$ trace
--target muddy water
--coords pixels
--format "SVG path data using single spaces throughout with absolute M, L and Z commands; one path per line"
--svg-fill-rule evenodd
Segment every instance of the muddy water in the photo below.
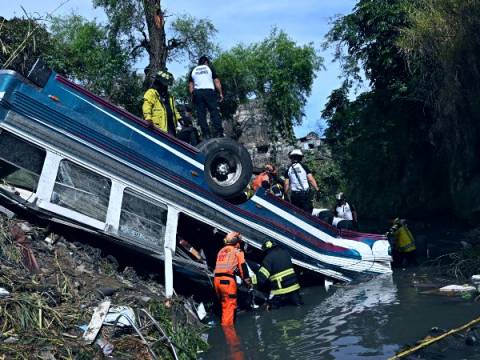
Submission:
M 220 326 L 213 327 L 208 333 L 211 349 L 201 357 L 207 359 L 387 359 L 406 344 L 412 344 L 417 340 L 424 337 L 433 326 L 448 329 L 459 326 L 475 318 L 480 316 L 480 303 L 455 298 L 421 295 L 412 287 L 413 271 L 400 270 L 392 276 L 376 278 L 354 285 L 332 289 L 328 293 L 321 287 L 311 287 L 303 290 L 305 306 L 298 308 L 288 307 L 270 312 L 260 311 L 240 313 L 237 319 L 236 330 L 237 340 L 233 334 L 228 334 L 229 345 Z M 426 355 L 419 358 L 456 359 L 480 359 L 480 346 L 467 346 L 460 340 L 460 347 L 430 358 Z

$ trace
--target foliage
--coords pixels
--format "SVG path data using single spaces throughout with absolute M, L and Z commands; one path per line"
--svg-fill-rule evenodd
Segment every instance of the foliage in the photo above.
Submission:
M 317 184 L 320 190 L 321 198 L 316 200 L 320 202 L 314 206 L 316 207 L 331 208 L 334 203 L 335 205 L 335 195 L 339 190 L 344 188 L 344 177 L 338 163 L 333 160 L 328 147 L 323 145 L 321 153 L 311 152 L 306 152 L 304 162 L 309 168 L 317 182 Z
M 144 55 L 146 51 L 150 58 L 149 69 L 154 72 L 167 66 L 167 61 L 180 61 L 188 58 L 191 63 L 195 63 L 202 54 L 214 55 L 217 51 L 217 46 L 212 40 L 217 31 L 212 22 L 206 19 L 198 19 L 188 14 L 184 14 L 176 18 L 171 25 L 171 38 L 167 41 L 165 33 L 165 20 L 168 16 L 165 11 L 161 9 L 161 2 L 156 0 L 93 0 L 94 6 L 101 7 L 105 10 L 108 18 L 108 29 L 111 37 L 123 39 L 133 58 Z M 158 11 L 160 24 L 155 24 L 155 15 Z
M 142 89 L 141 80 L 133 69 L 133 64 L 128 51 L 117 39 L 113 39 L 108 36 L 107 28 L 94 21 L 89 21 L 78 15 L 73 15 L 63 18 L 52 18 L 51 28 L 52 49 L 46 59 L 53 68 L 81 84 L 90 90 L 138 114 L 139 101 Z
M 412 75 L 416 80 L 414 95 L 432 109 L 434 116 L 430 129 L 430 137 L 435 144 L 438 161 L 446 164 L 445 178 L 453 201 L 453 206 L 457 214 L 465 218 L 471 217 L 480 204 L 480 197 L 477 190 L 480 179 L 480 169 L 478 163 L 479 151 L 480 126 L 478 119 L 480 112 L 480 71 L 478 66 L 480 59 L 480 41 L 475 34 L 480 24 L 480 4 L 476 1 L 446 0 L 430 0 L 421 2 L 419 7 L 409 12 L 410 26 L 402 30 L 399 44 L 406 59 Z
M 335 45 L 337 58 L 343 63 L 345 81 L 342 87 L 332 92 L 322 114 L 327 121 L 328 127 L 325 133 L 331 144 L 334 158 L 339 164 L 347 180 L 346 189 L 352 199 L 362 211 L 374 216 L 393 216 L 397 214 L 410 215 L 431 212 L 449 202 L 444 182 L 438 181 L 444 165 L 431 161 L 435 151 L 429 139 L 429 127 L 432 115 L 430 108 L 416 96 L 417 79 L 410 73 L 405 56 L 399 45 L 401 33 L 410 23 L 410 12 L 416 6 L 417 0 L 374 1 L 370 0 L 360 0 L 352 13 L 337 19 L 327 37 L 327 44 Z M 369 82 L 371 89 L 359 95 L 355 100 L 350 100 L 350 92 L 355 81 L 360 81 L 364 75 Z
M 285 32 L 274 29 L 268 38 L 259 43 L 247 46 L 239 45 L 221 54 L 215 62 L 217 73 L 221 75 L 222 83 L 225 89 L 225 100 L 221 107 L 223 115 L 228 118 L 234 114 L 238 105 L 252 98 L 260 99 L 264 105 L 272 131 L 272 137 L 281 136 L 291 140 L 293 136 L 293 126 L 301 124 L 304 116 L 303 110 L 310 92 L 316 73 L 321 67 L 322 60 L 317 54 L 312 44 L 300 46 L 290 39 Z
M 191 64 L 196 64 L 199 58 L 203 55 L 205 55 L 211 58 L 215 57 L 220 51 L 218 45 L 213 42 L 213 37 L 218 32 L 212 22 L 206 19 L 199 19 L 187 14 L 183 14 L 174 20 L 171 26 L 172 33 L 175 40 L 176 38 L 180 46 L 173 48 L 170 52 L 169 60 L 171 61 L 175 60 L 179 61 L 187 57 Z
M 24 75 L 26 75 L 38 57 L 48 52 L 50 45 L 50 38 L 49 34 L 43 25 L 33 19 L 15 18 L 8 20 L 0 17 L 0 65 L 3 69 L 8 59 L 15 57 L 8 68 L 16 71 Z

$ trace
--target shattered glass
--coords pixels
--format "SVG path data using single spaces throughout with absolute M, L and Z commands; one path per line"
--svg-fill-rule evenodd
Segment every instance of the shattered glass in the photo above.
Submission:
M 100 175 L 86 169 L 67 160 L 61 160 L 51 199 L 51 202 L 101 221 L 105 221 L 109 200 L 111 184 L 110 180 Z
M 135 194 L 127 190 L 124 194 L 120 220 L 119 235 L 150 245 L 163 247 L 167 217 L 167 208 L 163 205 L 142 199 L 140 195 Z
M 38 184 L 39 176 L 41 172 L 46 155 L 45 151 L 23 140 L 4 131 L 0 133 L 0 181 L 14 186 L 32 191 L 36 190 Z

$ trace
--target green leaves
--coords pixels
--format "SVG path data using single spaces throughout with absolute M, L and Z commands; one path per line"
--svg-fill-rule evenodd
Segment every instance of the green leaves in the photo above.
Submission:
M 117 104 L 123 106 L 134 113 L 139 113 L 141 87 L 141 78 L 133 71 L 133 62 L 127 49 L 116 40 L 109 37 L 108 32 L 108 27 L 94 21 L 89 21 L 75 14 L 64 18 L 52 18 L 51 28 L 52 46 L 46 58 L 52 68 L 78 82 L 90 90 L 107 98 Z
M 217 30 L 211 21 L 204 19 L 197 19 L 192 16 L 187 14 L 183 14 L 176 19 L 171 25 L 171 29 L 173 33 L 173 38 L 179 42 L 178 46 L 169 51 L 169 61 L 178 60 L 187 57 L 191 64 L 196 64 L 200 56 L 206 55 L 210 58 L 214 57 L 220 52 L 218 45 L 213 42 L 213 38 L 217 32 Z
M 222 112 L 224 116 L 231 117 L 235 112 L 238 105 L 250 99 L 257 98 L 265 108 L 272 131 L 272 135 L 293 139 L 293 126 L 301 124 L 303 116 L 303 111 L 307 98 L 310 94 L 313 81 L 322 64 L 322 60 L 318 55 L 312 44 L 300 46 L 290 39 L 285 32 L 274 29 L 268 38 L 259 43 L 247 46 L 239 45 L 221 54 L 215 63 L 217 72 L 221 77 L 225 90 L 225 100 L 222 106 Z

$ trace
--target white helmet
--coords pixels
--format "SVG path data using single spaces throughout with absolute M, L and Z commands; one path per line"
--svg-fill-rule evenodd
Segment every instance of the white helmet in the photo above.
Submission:
M 341 200 L 344 196 L 343 192 L 341 192 L 337 194 L 336 197 L 337 200 Z
M 301 150 L 299 149 L 296 149 L 292 150 L 289 154 L 290 159 L 291 157 L 296 156 L 303 157 L 303 154 Z

